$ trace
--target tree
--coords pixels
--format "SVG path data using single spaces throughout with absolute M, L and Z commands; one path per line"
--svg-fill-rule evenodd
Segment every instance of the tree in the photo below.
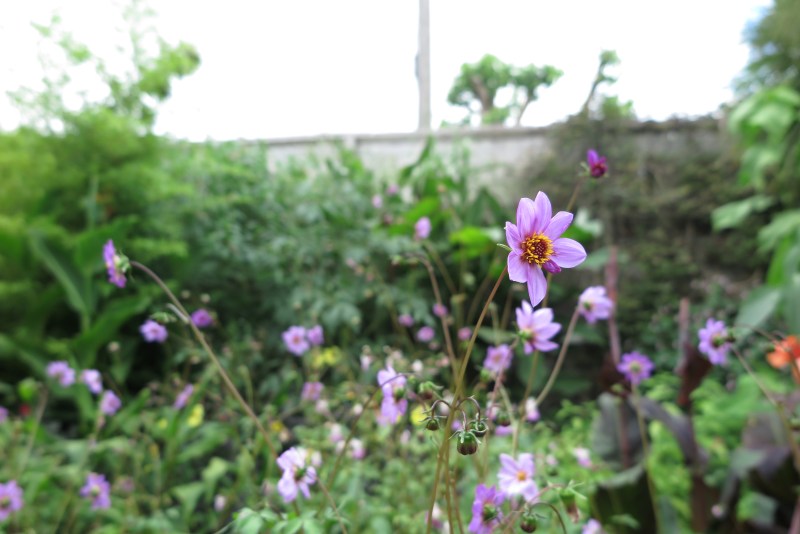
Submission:
M 487 54 L 479 62 L 463 64 L 459 75 L 455 80 L 448 96 L 448 102 L 453 105 L 464 107 L 469 111 L 463 122 L 468 124 L 474 116 L 479 115 L 481 124 L 502 124 L 516 111 L 515 124 L 519 125 L 522 117 L 530 103 L 538 98 L 537 90 L 541 87 L 549 87 L 564 73 L 549 65 L 541 67 L 530 65 L 520 68 L 505 63 L 493 55 Z M 512 101 L 506 105 L 499 105 L 496 101 L 499 91 L 507 87 L 513 90 Z

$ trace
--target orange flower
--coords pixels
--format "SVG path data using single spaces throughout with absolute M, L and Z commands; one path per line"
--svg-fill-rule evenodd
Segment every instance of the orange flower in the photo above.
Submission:
M 783 368 L 792 363 L 792 373 L 796 382 L 800 383 L 800 341 L 796 336 L 792 335 L 787 337 L 782 341 L 775 344 L 774 351 L 767 354 L 767 360 L 774 368 Z

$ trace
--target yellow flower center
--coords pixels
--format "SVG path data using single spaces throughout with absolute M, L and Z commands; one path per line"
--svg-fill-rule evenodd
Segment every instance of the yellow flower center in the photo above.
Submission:
M 518 481 L 525 481 L 527 478 L 527 473 L 524 471 L 520 470 L 519 472 L 518 470 L 517 477 Z
M 540 266 L 546 263 L 553 254 L 553 244 L 550 238 L 542 234 L 532 234 L 526 238 L 521 244 L 522 252 L 522 259 L 526 261 L 530 264 L 535 264 Z

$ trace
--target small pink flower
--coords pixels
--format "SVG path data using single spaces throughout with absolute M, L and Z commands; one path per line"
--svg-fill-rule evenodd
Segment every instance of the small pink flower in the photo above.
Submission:
M 92 503 L 91 507 L 93 510 L 100 509 L 107 509 L 111 507 L 110 494 L 110 485 L 105 476 L 101 474 L 94 473 L 90 473 L 87 477 L 86 482 L 79 492 L 82 497 L 91 499 Z
M 516 459 L 506 454 L 500 454 L 501 469 L 498 475 L 499 487 L 507 496 L 520 495 L 527 501 L 531 501 L 535 498 L 539 491 L 534 478 L 535 474 L 535 468 L 533 455 L 529 453 L 522 453 Z
M 447 316 L 449 312 L 448 308 L 445 305 L 437 303 L 433 305 L 433 312 L 435 316 L 442 318 Z
M 199 308 L 191 314 L 191 321 L 196 327 L 201 329 L 209 327 L 213 324 L 213 318 L 207 310 L 203 308 Z
M 49 377 L 57 379 L 61 386 L 68 387 L 75 383 L 75 372 L 66 361 L 55 361 L 48 364 L 47 367 L 46 372 Z
M 421 217 L 415 224 L 415 239 L 420 240 L 426 239 L 429 235 L 431 231 L 432 227 L 429 217 Z
M 472 329 L 468 327 L 463 327 L 458 330 L 457 335 L 458 339 L 462 341 L 467 341 L 471 338 L 472 334 Z
M 709 361 L 714 365 L 724 365 L 727 361 L 727 354 L 732 345 L 729 334 L 724 322 L 709 318 L 706 323 L 705 327 L 699 330 L 699 334 L 700 342 L 698 346 L 700 352 L 706 355 Z
M 86 385 L 90 391 L 92 393 L 96 395 L 101 393 L 103 389 L 102 386 L 102 378 L 99 371 L 92 369 L 86 369 L 81 372 L 80 381 Z
M 315 325 L 307 331 L 307 339 L 309 343 L 313 346 L 321 346 L 324 342 L 324 336 L 323 329 L 321 325 Z
M 398 321 L 401 325 L 406 327 L 410 327 L 414 325 L 414 319 L 411 315 L 407 314 L 403 314 L 398 317 Z
M 287 503 L 294 501 L 299 493 L 302 493 L 306 498 L 310 498 L 310 486 L 316 482 L 317 476 L 316 470 L 312 464 L 312 459 L 306 449 L 296 447 L 292 447 L 281 454 L 277 461 L 278 465 L 284 472 L 277 486 L 278 491 Z
M 585 289 L 580 296 L 578 302 L 578 312 L 585 318 L 589 324 L 594 324 L 597 320 L 604 319 L 608 319 L 612 310 L 614 305 L 612 300 L 607 297 L 605 287 L 601 286 L 592 286 Z
M 192 384 L 187 384 L 182 390 L 176 398 L 172 407 L 179 410 L 185 407 L 192 394 L 193 394 L 194 388 Z
M 532 306 L 527 301 L 523 301 L 521 307 L 516 310 L 517 325 L 524 340 L 524 353 L 529 354 L 537 350 L 542 352 L 551 351 L 559 347 L 557 344 L 549 340 L 560 331 L 561 325 L 553 322 L 553 313 L 551 308 L 544 308 L 534 311 Z
M 301 399 L 307 401 L 315 401 L 319 400 L 322 391 L 324 387 L 321 382 L 306 382 L 303 386 L 301 395 Z
M 383 198 L 378 194 L 377 194 L 373 196 L 371 200 L 372 204 L 375 209 L 381 209 L 383 206 Z
M 435 335 L 435 332 L 433 328 L 429 326 L 421 327 L 417 333 L 417 339 L 421 342 L 426 343 L 432 341 Z
M 505 500 L 505 494 L 494 486 L 488 487 L 483 484 L 479 484 L 476 488 L 474 501 L 472 507 L 472 518 L 468 528 L 470 532 L 477 534 L 492 534 L 497 526 L 502 522 L 503 516 L 502 512 L 500 508 Z
M 164 343 L 168 336 L 168 331 L 163 325 L 149 318 L 145 323 L 140 326 L 140 332 L 147 343 L 148 342 Z
M 100 402 L 100 409 L 103 414 L 110 416 L 115 414 L 121 407 L 121 402 L 119 398 L 110 390 L 106 390 L 101 397 Z
M 573 448 L 573 454 L 578 462 L 579 465 L 586 468 L 591 468 L 593 464 L 591 460 L 590 451 L 586 448 L 581 447 Z
M 511 363 L 513 356 L 513 352 L 507 343 L 502 345 L 490 347 L 487 350 L 487 355 L 483 364 L 484 368 L 493 373 L 498 375 L 508 369 Z
M 310 345 L 307 337 L 305 328 L 298 326 L 291 326 L 290 328 L 283 332 L 282 337 L 287 350 L 296 356 L 301 356 L 310 349 Z

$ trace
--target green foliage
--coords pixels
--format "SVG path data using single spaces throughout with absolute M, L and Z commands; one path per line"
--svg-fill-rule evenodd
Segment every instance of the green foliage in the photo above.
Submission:
M 477 62 L 472 64 L 466 63 L 462 65 L 460 73 L 454 81 L 446 100 L 452 105 L 464 107 L 469 111 L 464 123 L 469 123 L 472 117 L 479 114 L 482 125 L 503 124 L 514 112 L 516 124 L 519 125 L 528 105 L 537 99 L 539 88 L 552 86 L 564 73 L 551 65 L 540 67 L 530 65 L 523 67 L 515 67 L 503 62 L 493 55 L 487 54 Z M 512 101 L 506 105 L 499 105 L 496 100 L 499 92 L 508 86 L 513 92 Z

